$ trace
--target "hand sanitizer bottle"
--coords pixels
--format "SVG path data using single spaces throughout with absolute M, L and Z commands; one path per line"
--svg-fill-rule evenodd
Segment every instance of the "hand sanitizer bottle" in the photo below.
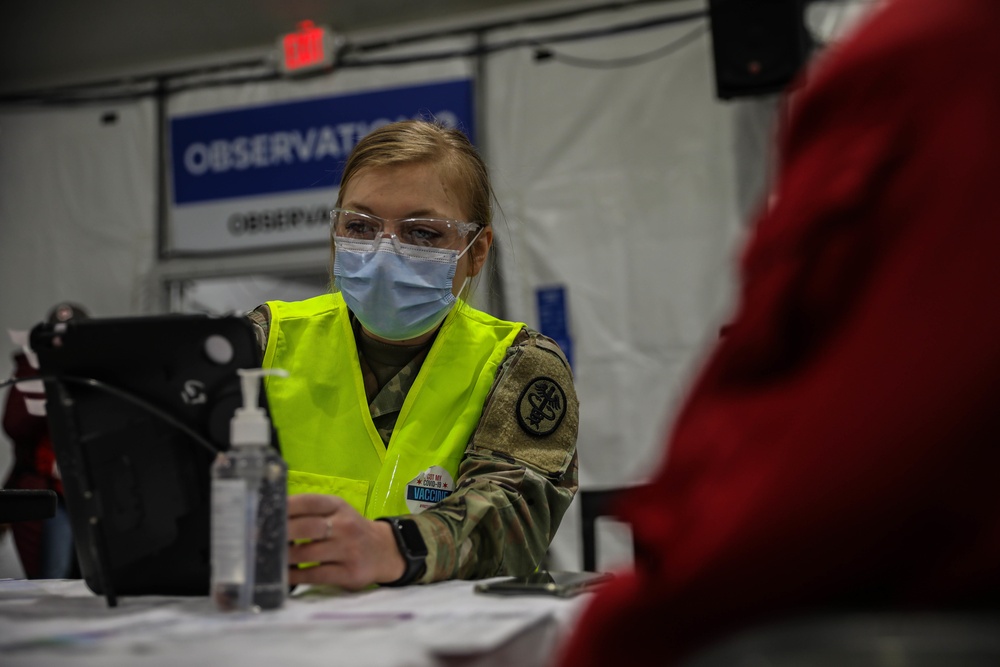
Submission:
M 288 588 L 287 543 L 287 465 L 271 444 L 271 423 L 265 411 L 257 405 L 260 378 L 265 375 L 287 376 L 287 372 L 279 369 L 238 369 L 242 385 L 243 407 L 237 408 L 231 422 L 231 450 L 219 454 L 212 467 L 211 507 L 211 590 L 218 609 L 246 611 L 277 608 L 284 603 Z

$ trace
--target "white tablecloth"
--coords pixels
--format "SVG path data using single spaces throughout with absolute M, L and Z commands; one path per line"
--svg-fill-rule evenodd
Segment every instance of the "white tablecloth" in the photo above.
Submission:
M 290 667 L 312 665 L 391 666 L 516 664 L 520 667 L 548 664 L 559 643 L 590 595 L 566 600 L 548 597 L 499 597 L 473 593 L 474 582 L 457 581 L 401 588 L 380 588 L 353 594 L 315 587 L 296 592 L 280 610 L 246 614 L 218 612 L 208 598 L 152 597 L 120 597 L 118 607 L 110 608 L 80 580 L 0 580 L 0 663 L 6 667 L 64 665 L 112 667 L 116 665 L 222 665 Z

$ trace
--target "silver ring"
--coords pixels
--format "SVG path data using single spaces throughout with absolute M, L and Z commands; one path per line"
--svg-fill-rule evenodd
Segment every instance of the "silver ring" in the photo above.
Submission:
M 331 538 L 333 533 L 332 516 L 327 516 L 324 521 L 325 529 L 325 533 L 323 539 L 328 540 Z

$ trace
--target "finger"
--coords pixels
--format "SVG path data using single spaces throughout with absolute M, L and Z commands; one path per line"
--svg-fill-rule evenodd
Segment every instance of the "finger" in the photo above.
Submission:
M 288 541 L 303 540 L 329 540 L 333 535 L 334 530 L 331 515 L 308 515 L 288 519 Z
M 346 504 L 344 500 L 336 496 L 321 494 L 296 494 L 288 497 L 288 503 L 287 507 L 289 517 L 309 515 L 327 515 L 335 513 Z
M 347 553 L 342 542 L 335 540 L 323 540 L 289 545 L 288 550 L 288 561 L 290 565 L 321 563 L 322 564 L 344 564 L 347 560 Z
M 334 563 L 325 563 L 314 567 L 303 569 L 293 568 L 289 570 L 289 585 L 308 584 L 332 584 L 348 590 L 359 590 L 374 582 L 359 580 L 352 571 L 342 564 Z

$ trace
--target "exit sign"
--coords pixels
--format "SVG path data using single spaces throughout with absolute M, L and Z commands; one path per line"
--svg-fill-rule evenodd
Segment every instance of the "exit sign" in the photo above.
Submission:
M 284 74 L 294 74 L 332 68 L 334 55 L 334 37 L 330 30 L 324 26 L 317 26 L 310 20 L 300 22 L 298 31 L 283 35 L 279 41 L 281 68 Z

